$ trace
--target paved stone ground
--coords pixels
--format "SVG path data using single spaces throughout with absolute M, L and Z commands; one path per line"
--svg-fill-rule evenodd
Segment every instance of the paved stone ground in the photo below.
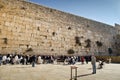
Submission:
M 31 67 L 31 65 L 4 65 L 0 66 L 0 80 L 70 80 L 70 66 L 73 66 L 71 65 L 66 65 L 58 64 L 60 65 L 54 64 L 39 64 L 41 65 L 36 65 L 36 67 Z M 89 64 L 91 63 L 82 65 L 78 63 L 74 66 L 77 66 L 78 68 L 78 75 L 77 79 L 80 80 L 120 80 L 120 64 L 105 64 L 104 68 L 102 69 L 97 69 L 97 74 L 91 74 L 92 70 L 91 68 L 91 64 Z

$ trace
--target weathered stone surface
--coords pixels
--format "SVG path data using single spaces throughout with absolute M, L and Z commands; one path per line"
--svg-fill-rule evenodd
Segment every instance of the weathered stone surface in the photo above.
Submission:
M 7 53 L 15 51 L 15 52 L 19 52 L 19 51 L 15 49 L 19 49 L 24 52 L 26 49 L 25 45 L 26 46 L 27 45 L 31 46 L 36 54 L 63 54 L 67 55 L 67 51 L 70 49 L 72 49 L 80 55 L 87 52 L 85 51 L 88 51 L 90 53 L 96 52 L 108 53 L 107 49 L 110 47 L 114 49 L 112 45 L 114 42 L 114 41 L 113 37 L 117 35 L 120 30 L 119 27 L 115 27 L 99 22 L 88 19 L 78 16 L 73 15 L 68 13 L 63 12 L 53 9 L 42 6 L 24 1 L 25 0 L 0 0 L 0 47 L 0 52 L 3 53 Z M 85 40 L 87 40 L 88 39 L 92 40 L 91 41 L 90 47 L 88 47 L 86 48 Z M 75 39 L 75 37 L 81 37 L 79 38 L 81 45 L 76 44 Z M 100 47 L 99 48 L 96 44 L 96 41 L 98 41 L 102 42 L 103 45 Z M 6 45 L 5 40 L 2 39 L 5 38 L 7 39 L 7 43 Z M 20 46 L 23 45 L 22 47 Z M 50 50 L 53 49 L 52 51 Z

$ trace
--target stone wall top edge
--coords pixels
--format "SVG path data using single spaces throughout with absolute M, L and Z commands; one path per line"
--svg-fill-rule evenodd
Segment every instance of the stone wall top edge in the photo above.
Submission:
M 25 3 L 26 4 L 27 3 L 27 4 L 31 4 L 31 6 L 42 7 L 45 8 L 46 10 L 48 9 L 49 11 L 50 9 L 59 13 L 62 13 L 62 14 L 67 16 L 67 15 L 70 16 L 71 18 L 75 18 L 76 20 L 79 20 L 79 19 L 85 20 L 85 21 L 89 21 L 94 23 L 106 25 L 105 26 L 109 26 L 110 28 L 114 28 L 114 26 L 101 22 L 90 19 L 89 18 L 85 18 L 86 17 L 78 16 L 78 15 L 75 15 L 67 12 L 64 12 L 65 11 L 57 10 L 57 9 L 50 8 L 50 7 L 44 6 L 40 4 L 38 4 L 30 1 L 26 1 L 26 0 L 13 0 L 13 1 L 19 1 Z M 79 21 L 77 23 L 79 23 Z M 8 0 L 9 1 L 9 0 Z M 10 1 L 11 1 L 11 0 Z
M 67 12 L 66 12 L 56 9 L 46 6 L 39 4 L 29 1 L 22 0 L 23 2 L 33 4 L 35 6 L 41 7 L 40 6 L 47 9 L 52 9 L 53 11 L 57 11 L 63 13 L 65 14 L 63 15 L 70 15 L 72 17 L 76 17 L 80 19 L 81 18 L 85 20 L 94 22 L 100 24 L 102 24 L 108 26 L 112 28 L 114 28 L 114 26 L 108 24 L 98 21 L 91 19 L 87 18 L 77 15 Z

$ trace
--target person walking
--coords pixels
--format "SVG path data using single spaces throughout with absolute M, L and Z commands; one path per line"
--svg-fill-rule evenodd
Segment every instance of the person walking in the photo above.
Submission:
M 96 74 L 96 59 L 95 55 L 92 55 L 91 58 L 91 62 L 93 71 L 92 74 Z

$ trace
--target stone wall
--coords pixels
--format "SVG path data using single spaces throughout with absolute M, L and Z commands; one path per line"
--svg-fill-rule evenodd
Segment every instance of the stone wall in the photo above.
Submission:
M 75 55 L 84 55 L 89 54 L 95 52 L 101 52 L 100 54 L 104 53 L 108 54 L 108 49 L 114 41 L 113 36 L 117 35 L 116 34 L 116 29 L 112 26 L 99 22 L 88 19 L 78 16 L 60 11 L 32 3 L 23 1 L 21 0 L 0 0 L 0 52 L 3 53 L 15 53 L 13 52 L 21 53 L 25 52 L 28 48 L 28 46 L 32 48 L 34 53 L 37 54 L 42 54 L 49 55 L 47 54 L 54 55 L 66 55 L 68 54 L 68 50 L 71 49 L 75 51 Z M 102 43 L 102 46 L 98 46 L 97 47 L 96 42 Z

